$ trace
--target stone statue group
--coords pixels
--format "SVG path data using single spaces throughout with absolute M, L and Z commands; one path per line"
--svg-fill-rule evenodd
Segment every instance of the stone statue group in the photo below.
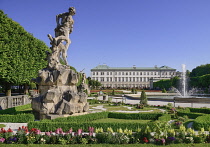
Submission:
M 53 50 L 53 57 L 54 61 L 50 61 L 50 65 L 48 66 L 52 67 L 56 65 L 55 64 L 60 62 L 61 58 L 60 58 L 62 55 L 62 58 L 65 64 L 67 65 L 67 58 L 66 60 L 67 54 L 67 50 L 70 44 L 71 44 L 71 40 L 69 38 L 69 34 L 71 34 L 73 30 L 73 27 L 74 21 L 72 16 L 75 15 L 76 11 L 74 7 L 70 7 L 68 12 L 60 14 L 57 15 L 56 18 L 57 27 L 55 29 L 55 38 L 53 38 L 49 33 L 48 36 L 51 42 L 52 47 L 51 48 L 52 52 Z M 55 62 L 57 63 L 54 63 Z
M 48 53 L 48 66 L 38 72 L 38 77 L 34 80 L 39 86 L 40 95 L 37 97 L 32 99 L 32 109 L 36 119 L 52 119 L 56 117 L 60 117 L 62 115 L 66 114 L 71 115 L 77 113 L 83 113 L 89 111 L 89 104 L 87 101 L 87 91 L 89 90 L 88 86 L 85 81 L 86 81 L 86 77 L 84 73 L 82 75 L 82 83 L 78 86 L 77 84 L 79 80 L 80 76 L 73 70 L 68 66 L 67 59 L 67 50 L 71 42 L 69 38 L 69 34 L 72 34 L 74 21 L 72 16 L 75 15 L 76 11 L 74 7 L 70 7 L 68 12 L 56 15 L 56 21 L 57 25 L 55 29 L 55 35 L 54 39 L 49 33 L 48 35 L 51 45 L 51 52 Z M 63 60 L 65 64 L 61 64 L 61 60 Z

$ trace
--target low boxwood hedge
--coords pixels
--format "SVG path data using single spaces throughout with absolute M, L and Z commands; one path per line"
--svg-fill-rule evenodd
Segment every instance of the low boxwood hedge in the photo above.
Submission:
M 26 123 L 30 121 L 34 121 L 34 119 L 35 119 L 33 114 L 24 114 L 10 115 L 4 114 L 6 115 L 0 115 L 0 122 L 4 122 L 19 123 Z
M 163 115 L 162 113 L 123 113 L 109 112 L 108 117 L 108 118 L 112 118 L 125 119 L 134 119 L 149 120 L 157 120 L 158 118 L 159 117 Z
M 68 131 L 71 127 L 73 130 L 73 131 L 77 131 L 79 129 L 83 129 L 83 131 L 88 132 L 88 129 L 89 127 L 100 128 L 102 127 L 105 132 L 109 126 L 110 127 L 114 130 L 112 131 L 118 131 L 116 130 L 120 128 L 125 129 L 130 129 L 134 131 L 136 131 L 138 127 L 142 129 L 146 127 L 146 125 L 152 126 L 151 123 L 125 123 L 121 122 L 111 123 L 95 123 L 91 122 L 79 123 L 59 122 L 38 122 L 34 121 L 36 122 L 30 122 L 28 123 L 28 127 L 29 129 L 33 128 L 37 128 L 41 130 L 42 131 L 54 131 L 58 128 L 62 128 L 64 131 Z
M 199 130 L 202 128 L 206 129 L 204 130 L 209 130 L 210 126 L 210 120 L 209 122 L 210 118 L 210 115 L 206 115 L 208 114 L 204 115 L 203 115 L 196 118 L 193 125 L 194 129 Z
M 170 121 L 171 119 L 171 115 L 169 114 L 164 114 L 157 119 L 160 121 Z

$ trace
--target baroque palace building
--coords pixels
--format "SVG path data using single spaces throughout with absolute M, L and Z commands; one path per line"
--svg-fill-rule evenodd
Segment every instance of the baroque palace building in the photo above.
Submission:
M 97 80 L 102 83 L 102 87 L 117 88 L 148 88 L 152 89 L 153 87 L 153 82 L 158 81 L 164 79 L 169 79 L 175 76 L 176 76 L 176 69 L 171 68 L 167 66 L 163 66 L 159 67 L 156 66 L 152 67 L 136 67 L 135 65 L 132 67 L 110 67 L 106 65 L 99 65 L 92 69 L 91 70 L 91 79 L 96 80 Z

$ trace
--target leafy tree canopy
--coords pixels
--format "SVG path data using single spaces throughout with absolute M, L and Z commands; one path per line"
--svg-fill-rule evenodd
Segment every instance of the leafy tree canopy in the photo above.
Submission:
M 17 84 L 17 85 L 21 84 L 30 83 L 31 79 L 36 77 L 38 72 L 38 70 L 42 69 L 47 66 L 46 55 L 46 51 L 50 51 L 49 49 L 44 42 L 38 39 L 37 39 L 31 34 L 24 30 L 24 29 L 21 25 L 9 18 L 7 16 L 1 9 L 0 12 L 0 78 L 1 84 L 9 83 L 10 84 Z
M 190 77 L 194 77 L 201 76 L 208 74 L 210 74 L 210 64 L 204 64 L 206 65 L 202 65 L 195 67 L 197 68 L 194 68 L 190 74 Z

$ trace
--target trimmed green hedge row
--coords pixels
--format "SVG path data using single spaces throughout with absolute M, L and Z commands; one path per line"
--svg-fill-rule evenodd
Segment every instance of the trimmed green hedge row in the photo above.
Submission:
M 157 119 L 160 121 L 170 121 L 171 119 L 171 115 L 169 114 L 164 114 Z
M 162 113 L 123 113 L 109 112 L 108 117 L 108 118 L 112 118 L 125 119 L 135 119 L 150 120 L 157 120 L 158 118 L 159 117 L 163 115 Z
M 201 113 L 210 114 L 210 108 L 189 108 L 190 110 L 190 112 L 194 112 Z
M 21 114 L 13 115 L 9 115 L 5 114 L 7 115 L 0 115 L 0 122 L 4 122 L 19 123 L 26 123 L 30 121 L 34 121 L 34 119 L 35 119 L 33 114 Z
M 206 129 L 204 130 L 209 130 L 210 126 L 210 115 L 202 115 L 204 116 L 200 116 L 196 118 L 193 125 L 194 129 L 199 130 L 202 128 Z
M 53 131 L 57 129 L 57 128 L 61 128 L 65 131 L 67 131 L 71 128 L 73 128 L 73 130 L 82 129 L 87 132 L 89 127 L 99 128 L 101 127 L 105 130 L 109 127 L 110 127 L 115 131 L 120 128 L 125 129 L 130 129 L 134 131 L 138 128 L 142 128 L 141 129 L 146 127 L 146 125 L 153 126 L 151 125 L 152 123 L 151 122 L 147 123 L 135 123 L 137 122 L 131 123 L 125 123 L 121 121 L 114 123 L 106 122 L 108 123 L 103 123 L 91 122 L 91 121 L 99 119 L 109 118 L 128 119 L 134 119 L 153 120 L 157 120 L 160 116 L 164 115 L 160 113 L 132 113 L 134 114 L 126 113 L 104 112 L 100 112 L 98 113 L 94 113 L 78 116 L 71 116 L 64 118 L 59 118 L 52 120 L 44 120 L 37 122 L 29 122 L 28 125 L 29 129 L 33 128 L 37 128 L 41 130 L 42 131 Z M 169 119 L 169 116 L 165 116 L 164 121 L 166 118 Z
M 9 108 L 4 110 L 0 110 L 0 114 L 15 114 L 22 113 L 18 111 L 20 111 L 31 108 L 31 104 L 25 104 L 27 105 L 23 105 L 15 107 Z
M 187 115 L 188 117 L 188 118 L 192 119 L 196 119 L 198 117 L 204 115 L 200 113 L 190 113 L 192 112 L 187 113 L 181 112 L 177 112 L 178 117 L 179 116 L 182 116 Z
M 73 131 L 77 131 L 79 129 L 83 129 L 83 131 L 88 132 L 88 128 L 90 127 L 99 128 L 103 128 L 104 131 L 106 131 L 108 127 L 110 127 L 114 130 L 112 131 L 118 131 L 116 130 L 120 128 L 125 129 L 130 129 L 134 131 L 135 131 L 139 128 L 143 129 L 144 128 L 148 125 L 151 126 L 153 125 L 150 123 L 125 123 L 121 122 L 115 123 L 90 123 L 92 122 L 86 123 L 77 123 L 59 122 L 30 122 L 28 123 L 28 127 L 29 129 L 33 128 L 37 128 L 41 130 L 42 131 L 54 131 L 58 128 L 62 128 L 64 131 L 68 131 L 71 127 L 73 130 Z
M 161 116 L 164 114 L 160 113 L 126 113 L 108 112 L 101 112 L 97 113 L 92 113 L 84 115 L 76 116 L 71 116 L 63 118 L 58 118 L 51 120 L 42 120 L 42 122 L 69 122 L 74 123 L 89 122 L 95 120 L 107 118 L 127 119 L 139 120 L 137 119 L 145 120 L 156 120 Z
M 75 123 L 88 122 L 99 119 L 108 118 L 108 116 L 109 112 L 101 112 L 97 113 L 92 113 L 84 115 L 76 116 L 71 116 L 63 118 L 58 118 L 51 120 L 48 121 L 55 122 L 70 122 Z M 45 120 L 43 121 L 47 121 L 49 120 Z

